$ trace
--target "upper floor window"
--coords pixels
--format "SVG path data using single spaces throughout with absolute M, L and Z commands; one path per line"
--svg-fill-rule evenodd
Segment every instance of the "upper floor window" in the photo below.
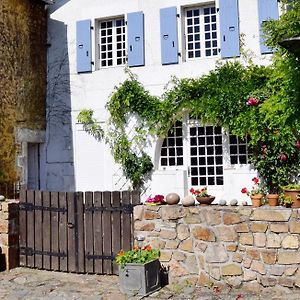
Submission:
M 216 10 L 217 9 L 213 6 L 209 7 L 205 7 L 193 8 L 186 9 L 185 14 L 185 28 L 186 58 L 191 59 L 203 57 L 209 57 L 218 55 L 217 31 Z
M 108 67 L 120 65 L 124 65 L 126 62 L 126 56 L 125 33 L 125 22 L 123 17 L 107 20 L 100 20 L 98 24 L 99 36 L 98 41 L 99 66 L 102 67 Z

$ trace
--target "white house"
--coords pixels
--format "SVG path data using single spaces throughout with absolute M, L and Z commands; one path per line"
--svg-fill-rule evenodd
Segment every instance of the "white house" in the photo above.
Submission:
M 280 13 L 280 5 L 277 0 L 135 0 L 56 0 L 55 4 L 49 6 L 48 50 L 48 71 L 47 126 L 45 151 L 41 154 L 44 172 L 40 177 L 41 188 L 64 191 L 72 190 L 85 191 L 126 189 L 127 185 L 119 166 L 115 164 L 108 148 L 103 142 L 99 142 L 83 130 L 76 120 L 78 113 L 83 109 L 92 109 L 98 121 L 105 126 L 108 116 L 105 106 L 115 86 L 125 80 L 126 76 L 124 69 L 126 65 L 138 76 L 139 80 L 150 93 L 160 96 L 173 74 L 179 78 L 199 77 L 215 68 L 217 61 L 236 59 L 246 64 L 244 54 L 250 55 L 253 61 L 258 64 L 266 64 L 270 63 L 271 51 L 263 43 L 260 30 L 262 22 L 270 18 L 277 18 Z M 158 140 L 147 150 L 153 160 L 155 167 L 151 181 L 147 182 L 145 195 L 177 192 L 181 197 L 187 194 L 190 187 L 208 186 L 209 192 L 217 196 L 216 200 L 223 198 L 229 201 L 233 198 L 243 199 L 240 192 L 242 187 L 251 185 L 251 179 L 255 173 L 247 163 L 247 143 L 229 135 L 221 129 L 203 125 L 191 120 L 185 119 L 182 124 L 177 123 L 174 134 L 163 141 Z M 243 54 L 241 50 L 241 39 L 243 43 Z

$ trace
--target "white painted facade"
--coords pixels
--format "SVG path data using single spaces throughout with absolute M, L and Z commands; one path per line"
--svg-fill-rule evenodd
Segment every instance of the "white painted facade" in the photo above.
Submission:
M 45 164 L 46 174 L 42 183 L 42 187 L 50 190 L 75 190 L 79 191 L 116 190 L 127 187 L 120 168 L 114 162 L 107 145 L 97 141 L 82 130 L 81 125 L 77 123 L 76 118 L 81 109 L 93 109 L 95 118 L 105 127 L 108 116 L 105 105 L 115 86 L 125 80 L 124 66 L 108 67 L 99 69 L 97 61 L 96 26 L 96 20 L 112 18 L 122 16 L 126 19 L 128 13 L 140 11 L 144 12 L 145 66 L 132 67 L 131 71 L 137 75 L 139 80 L 151 94 L 158 96 L 162 94 L 166 85 L 174 74 L 177 78 L 194 77 L 199 77 L 215 68 L 217 62 L 221 61 L 220 57 L 202 58 L 190 60 L 185 59 L 184 26 L 184 9 L 190 6 L 200 6 L 214 3 L 214 1 L 198 0 L 138 0 L 134 1 L 124 0 L 57 0 L 56 4 L 49 6 L 48 59 L 48 104 Z M 160 167 L 160 147 L 163 141 L 154 141 L 147 151 L 151 156 L 155 165 L 155 169 L 144 196 L 176 192 L 182 197 L 187 194 L 191 185 L 188 174 L 189 166 L 189 151 L 188 138 L 184 135 L 184 165 L 179 167 Z M 238 0 L 240 34 L 243 36 L 244 50 L 252 59 L 255 64 L 268 64 L 270 60 L 270 54 L 264 55 L 260 54 L 258 11 L 258 0 Z M 216 200 L 223 199 L 229 201 L 234 198 L 240 201 L 248 199 L 240 194 L 241 187 L 251 186 L 251 179 L 255 173 L 248 165 L 231 165 L 226 154 L 226 142 L 223 146 L 224 156 L 224 184 L 219 186 L 208 186 L 209 192 L 217 196 Z M 161 65 L 160 36 L 160 24 L 159 9 L 176 5 L 179 16 L 178 20 L 179 64 Z M 92 67 L 92 72 L 78 74 L 76 68 L 76 21 L 90 19 L 93 27 L 92 34 L 92 59 L 95 63 Z M 247 63 L 242 54 L 239 61 Z

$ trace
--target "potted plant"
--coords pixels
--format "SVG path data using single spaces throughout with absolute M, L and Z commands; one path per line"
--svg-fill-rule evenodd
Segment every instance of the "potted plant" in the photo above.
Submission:
M 290 197 L 293 201 L 292 206 L 294 208 L 300 208 L 300 184 L 289 184 L 287 185 L 282 187 L 284 194 L 286 197 Z
M 160 263 L 159 261 L 160 251 L 151 248 L 150 244 L 142 248 L 135 246 L 133 250 L 125 251 L 121 250 L 116 256 L 115 261 L 119 266 L 119 279 L 120 289 L 123 293 L 127 294 L 145 296 L 161 287 L 160 276 Z
M 201 205 L 208 205 L 212 203 L 215 198 L 215 197 L 208 194 L 207 187 L 203 187 L 202 189 L 197 189 L 191 188 L 190 191 L 195 197 L 196 199 L 200 204 Z
M 293 202 L 294 202 L 292 198 L 293 197 L 287 196 L 283 193 L 281 195 L 280 193 L 279 200 L 280 204 L 288 208 L 292 207 Z
M 262 200 L 266 193 L 266 190 L 264 185 L 260 182 L 259 178 L 256 177 L 252 178 L 253 184 L 251 191 L 250 189 L 249 191 L 246 187 L 242 188 L 241 192 L 250 196 L 252 203 L 252 204 L 254 207 L 258 207 L 262 205 Z

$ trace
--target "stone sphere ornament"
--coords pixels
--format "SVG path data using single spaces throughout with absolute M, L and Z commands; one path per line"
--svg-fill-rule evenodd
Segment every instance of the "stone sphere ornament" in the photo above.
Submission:
M 233 206 L 237 206 L 238 202 L 238 200 L 237 199 L 233 199 L 230 201 L 230 205 Z
M 189 195 L 185 197 L 181 200 L 182 205 L 185 206 L 193 206 L 195 203 L 195 198 L 193 196 Z
M 219 201 L 219 205 L 224 206 L 226 205 L 226 200 L 222 199 Z
M 176 193 L 171 193 L 167 194 L 165 199 L 166 203 L 170 205 L 174 205 L 178 204 L 180 200 L 180 196 Z
M 242 203 L 243 206 L 247 206 L 248 205 L 247 201 L 244 200 Z
M 1 195 L 0 196 L 0 201 L 4 201 L 5 200 L 5 196 Z

